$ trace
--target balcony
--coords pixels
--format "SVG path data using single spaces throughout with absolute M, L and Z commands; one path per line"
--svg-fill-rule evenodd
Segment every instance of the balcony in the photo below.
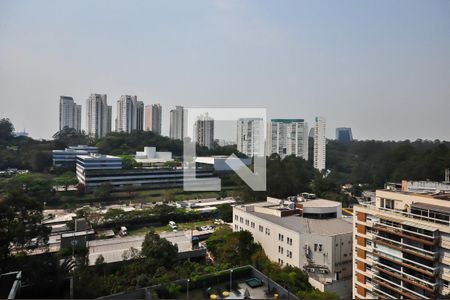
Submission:
M 380 277 L 378 277 L 373 279 L 373 282 L 379 285 L 389 289 L 395 293 L 397 293 L 407 298 L 408 299 L 418 299 L 419 297 L 413 294 L 408 293 L 402 290 L 401 287 L 397 286 L 397 285 L 390 282 L 391 281 L 386 282 L 383 280 L 388 280 Z M 420 298 L 426 299 L 426 297 L 422 295 L 421 296 Z M 396 297 L 391 296 L 391 298 L 396 299 Z
M 450 222 L 443 221 L 443 220 L 425 216 L 420 215 L 407 212 L 404 211 L 378 207 L 372 204 L 359 204 L 359 206 L 365 207 L 371 210 L 376 211 L 382 212 L 388 214 L 396 216 L 401 216 L 413 219 L 416 219 L 436 224 L 443 226 L 448 225 L 446 226 L 450 226 Z
M 422 243 L 426 245 L 431 246 L 435 245 L 437 241 L 437 239 L 431 240 L 427 240 L 426 238 L 422 237 L 414 236 L 410 234 L 406 234 L 400 229 L 396 229 L 388 227 L 383 224 L 379 223 L 375 227 L 378 231 L 382 231 L 397 236 L 411 240 Z
M 450 240 L 449 240 L 442 238 L 441 243 L 441 247 L 446 249 L 450 249 Z
M 393 242 L 388 241 L 388 239 L 383 239 L 380 237 L 376 237 L 374 241 L 374 242 L 406 253 L 412 254 L 418 257 L 431 261 L 435 261 L 437 257 L 437 253 L 432 255 L 427 253 L 423 251 L 416 250 L 409 247 L 405 247 L 403 243 L 399 243 L 400 245 L 396 244 Z
M 412 265 L 409 263 L 402 261 L 404 260 L 400 261 L 389 257 L 389 256 L 382 253 L 376 252 L 374 252 L 374 255 L 378 257 L 382 258 L 386 260 L 404 267 L 406 267 L 423 274 L 429 277 L 434 277 L 435 274 L 437 270 L 437 268 L 433 268 L 433 271 L 429 271 L 417 266 Z
M 450 266 L 450 256 L 444 254 L 444 255 L 441 256 L 440 262 L 449 266 Z
M 422 282 L 418 280 L 414 279 L 414 277 L 412 276 L 408 276 L 395 273 L 388 269 L 380 266 L 373 266 L 376 268 L 381 272 L 398 279 L 411 284 L 421 289 L 427 290 L 428 292 L 433 293 L 434 293 L 436 289 L 434 285 L 434 287 L 429 287 L 427 286 Z

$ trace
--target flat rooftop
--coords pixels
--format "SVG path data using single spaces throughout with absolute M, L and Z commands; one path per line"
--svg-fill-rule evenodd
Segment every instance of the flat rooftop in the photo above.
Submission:
M 124 252 L 130 250 L 130 248 L 134 248 L 140 251 L 142 248 L 142 244 L 146 236 L 128 236 L 126 237 L 120 237 L 108 239 L 88 241 L 89 253 L 89 265 L 94 265 L 97 258 L 101 255 L 103 256 L 106 263 L 118 262 L 123 260 L 122 256 Z M 179 253 L 191 251 L 192 250 L 191 241 L 191 236 L 186 232 L 180 231 L 182 232 L 175 232 L 161 233 L 160 237 L 167 240 L 173 244 L 178 246 Z
M 297 215 L 282 217 L 280 217 L 273 215 L 255 212 L 246 212 L 248 213 L 262 219 L 300 233 L 304 233 L 324 235 L 331 236 L 349 233 L 353 233 L 353 228 L 352 224 L 344 220 L 339 218 L 327 219 L 316 219 L 304 218 Z
M 445 191 L 441 193 L 423 193 L 404 191 L 398 190 L 394 191 L 389 189 L 380 189 L 380 190 L 385 192 L 396 193 L 405 195 L 409 195 L 421 197 L 430 199 L 434 199 L 445 200 L 450 201 L 450 192 Z
M 342 204 L 340 202 L 323 199 L 312 199 L 314 200 L 310 200 L 303 202 L 298 202 L 301 204 L 306 208 L 311 207 L 338 207 Z

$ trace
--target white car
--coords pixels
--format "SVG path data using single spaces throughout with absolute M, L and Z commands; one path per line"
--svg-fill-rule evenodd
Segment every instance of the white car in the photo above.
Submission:
M 177 229 L 177 224 L 173 221 L 169 221 L 169 222 L 168 226 L 172 229 Z

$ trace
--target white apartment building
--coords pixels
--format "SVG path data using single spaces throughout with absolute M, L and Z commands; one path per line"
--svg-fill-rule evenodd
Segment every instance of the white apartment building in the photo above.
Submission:
M 59 130 L 66 128 L 64 127 L 72 128 L 78 131 L 81 131 L 81 105 L 77 105 L 74 101 L 72 97 L 64 96 L 60 96 L 59 107 Z
M 450 193 L 422 193 L 408 192 L 404 190 L 394 191 L 385 189 L 376 191 L 376 204 L 354 205 L 354 231 L 353 248 L 354 252 L 353 299 L 437 299 L 450 295 Z
M 107 104 L 107 94 L 91 94 L 87 100 L 86 104 L 87 126 L 87 132 L 91 137 L 98 138 L 104 137 L 107 133 L 111 132 L 112 112 L 112 107 Z
M 135 130 L 143 130 L 143 102 L 137 100 L 137 96 L 122 95 L 117 102 L 116 130 L 118 132 L 125 132 L 130 133 Z
M 209 149 L 213 148 L 214 144 L 214 121 L 207 113 L 204 115 L 202 115 L 198 117 L 194 125 L 194 139 L 199 145 L 207 147 Z
M 269 155 L 275 153 L 279 154 L 281 158 L 290 155 L 294 155 L 298 157 L 301 157 L 306 160 L 308 159 L 308 124 L 302 119 L 272 119 L 268 131 L 268 149 Z
M 314 138 L 314 157 L 313 162 L 314 166 L 317 170 L 321 171 L 326 169 L 326 123 L 325 118 L 321 117 L 315 117 Z
M 160 104 L 151 104 L 153 105 L 149 105 L 145 106 L 145 123 L 144 130 L 149 131 L 151 131 L 160 135 L 161 135 L 162 119 L 162 109 Z
M 242 153 L 249 157 L 258 156 L 264 156 L 264 123 L 262 118 L 240 118 L 237 122 L 237 150 Z
M 184 140 L 183 139 L 185 135 L 184 132 L 185 129 L 184 126 L 184 108 L 181 106 L 176 106 L 176 108 L 170 111 L 170 128 L 169 137 L 172 139 Z
M 352 224 L 341 218 L 341 204 L 333 201 L 318 199 L 295 203 L 272 198 L 268 198 L 267 202 L 263 202 L 244 205 L 238 205 L 233 208 L 233 231 L 247 230 L 251 232 L 256 242 L 260 243 L 269 259 L 283 265 L 291 265 L 301 268 L 309 274 L 311 284 L 320 290 L 335 292 L 340 296 L 349 298 L 351 294 L 352 254 Z

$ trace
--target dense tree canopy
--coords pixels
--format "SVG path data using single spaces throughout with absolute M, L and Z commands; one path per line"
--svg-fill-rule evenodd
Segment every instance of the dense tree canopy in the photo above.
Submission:
M 327 148 L 327 168 L 332 170 L 331 178 L 338 183 L 365 183 L 377 188 L 382 187 L 386 181 L 400 181 L 404 179 L 413 180 L 431 180 L 442 181 L 444 178 L 444 169 L 450 167 L 450 143 L 448 142 L 418 140 L 414 142 L 406 141 L 398 142 L 386 141 L 356 141 L 349 143 L 341 143 L 334 141 L 328 141 Z
M 13 136 L 14 131 L 14 127 L 10 120 L 6 118 L 2 118 L 4 119 L 0 119 L 0 141 L 6 141 L 10 140 Z

